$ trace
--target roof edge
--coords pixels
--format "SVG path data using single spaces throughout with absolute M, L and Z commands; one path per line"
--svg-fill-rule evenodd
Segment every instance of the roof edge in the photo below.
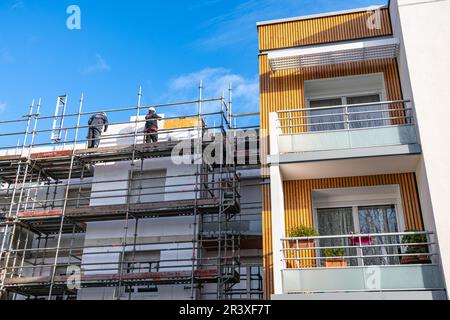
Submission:
M 305 20 L 320 18 L 347 14 L 367 11 L 375 8 L 384 9 L 388 9 L 390 5 L 373 5 L 368 7 L 352 9 L 337 11 L 321 13 L 308 15 L 299 16 L 295 17 L 278 19 L 257 22 L 257 27 L 261 26 L 289 22 Z

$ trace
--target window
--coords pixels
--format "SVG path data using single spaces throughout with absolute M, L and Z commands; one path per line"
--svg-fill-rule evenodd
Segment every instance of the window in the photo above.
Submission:
M 394 233 L 399 232 L 396 212 L 394 204 L 381 206 L 338 208 L 317 209 L 317 220 L 319 236 L 334 235 L 348 235 L 354 233 L 369 234 L 382 233 Z M 363 248 L 363 256 L 383 255 L 394 254 L 395 248 L 387 246 Z M 397 258 L 370 257 L 363 260 L 364 265 L 383 265 L 398 264 Z M 348 246 L 352 245 L 350 239 L 338 238 L 340 239 L 323 239 L 319 242 L 321 247 Z M 369 245 L 387 245 L 396 243 L 398 236 L 383 236 L 381 237 L 374 237 L 373 242 Z M 346 256 L 355 256 L 356 250 L 352 248 L 346 248 Z M 362 264 L 355 259 L 351 259 L 351 265 Z
M 70 189 L 68 193 L 68 198 L 67 205 L 69 208 L 73 208 L 86 207 L 90 205 L 91 189 Z
M 309 131 L 319 131 L 340 130 L 344 129 L 344 108 L 326 108 L 329 107 L 338 106 L 342 105 L 342 98 L 334 98 L 330 99 L 326 99 L 312 100 L 309 103 L 309 107 L 313 109 L 319 109 L 317 110 L 310 110 L 310 122 Z
M 382 126 L 388 123 L 384 120 L 387 116 L 385 110 L 387 105 L 371 104 L 381 101 L 380 94 L 369 94 L 371 95 L 347 96 L 324 99 L 309 100 L 309 106 L 310 110 L 309 131 L 323 131 L 351 129 Z M 355 105 L 355 106 L 340 107 L 338 106 Z
M 134 172 L 133 177 L 131 195 L 131 203 L 146 203 L 151 202 L 164 201 L 164 196 L 166 180 L 166 170 L 153 170 L 149 171 L 138 171 Z
M 399 186 L 385 186 L 341 189 L 319 190 L 313 192 L 313 201 L 315 224 L 320 236 L 340 236 L 354 234 L 381 234 L 396 233 L 403 229 L 402 207 Z M 364 255 L 365 256 L 381 255 L 385 257 L 368 257 L 363 260 L 354 258 L 349 260 L 350 265 L 390 265 L 399 263 L 398 257 L 387 257 L 398 252 L 399 247 L 388 245 L 399 242 L 399 236 L 382 236 L 371 239 L 369 245 L 376 246 L 363 248 L 359 253 L 357 247 L 351 238 L 343 238 L 321 239 L 319 243 L 321 247 L 348 246 L 344 251 L 346 256 Z
M 372 104 L 385 100 L 386 95 L 383 73 L 375 73 L 356 76 L 341 77 L 310 80 L 305 81 L 304 88 L 307 107 L 311 110 L 308 113 L 308 131 L 312 132 L 364 128 L 386 125 L 386 113 L 387 105 L 383 104 Z M 348 105 L 355 105 L 354 107 Z
M 160 263 L 160 251 L 139 251 L 137 252 L 126 252 L 124 258 L 125 265 L 124 266 L 126 274 L 136 274 L 152 272 L 158 272 Z M 125 293 L 129 294 L 133 294 L 152 293 L 158 292 L 158 288 L 154 285 L 149 284 L 145 285 L 127 286 L 125 289 Z

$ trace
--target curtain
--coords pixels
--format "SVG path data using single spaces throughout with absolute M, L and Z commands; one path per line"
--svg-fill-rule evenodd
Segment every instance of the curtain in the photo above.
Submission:
M 308 131 L 312 131 L 314 132 L 318 131 L 341 130 L 345 128 L 344 121 L 344 108 L 331 108 L 333 109 L 328 109 L 310 110 L 310 117 L 308 123 L 310 125 Z M 332 98 L 332 99 L 310 100 L 310 108 L 318 108 L 327 107 L 338 106 L 342 105 L 342 98 Z M 324 123 L 329 123 L 331 122 L 339 122 L 332 124 L 321 124 Z
M 382 119 L 388 117 L 388 112 L 383 112 L 385 111 L 358 114 L 361 112 L 374 111 L 381 110 L 385 110 L 387 105 L 370 105 L 366 106 L 348 107 L 349 118 L 350 124 L 350 129 L 383 126 L 388 124 L 388 120 L 370 120 L 373 119 Z M 380 102 L 380 97 L 377 93 L 376 95 L 369 95 L 353 97 L 347 97 L 347 104 L 360 104 L 367 103 Z M 351 114 L 353 113 L 359 113 L 357 114 Z
M 320 236 L 335 235 L 348 235 L 354 232 L 354 224 L 352 212 L 352 207 L 347 208 L 335 208 L 319 209 L 317 210 L 318 224 L 318 231 Z M 320 239 L 320 247 L 349 246 L 349 239 L 340 238 L 338 239 Z M 345 249 L 345 256 L 355 255 L 355 249 Z M 356 259 L 352 259 L 349 262 L 350 265 L 357 265 Z M 318 254 L 323 256 L 323 251 Z M 325 260 L 321 260 L 322 264 Z
M 358 212 L 360 228 L 360 232 L 365 234 L 386 233 L 394 233 L 398 232 L 398 228 L 396 215 L 395 206 L 372 206 L 370 207 L 362 207 L 358 208 Z M 378 257 L 376 258 L 368 258 L 364 259 L 364 265 L 385 265 L 398 264 L 399 260 L 398 257 Z M 375 248 L 365 248 L 363 251 L 364 255 L 380 255 L 393 254 L 398 253 L 399 247 L 377 247 Z M 374 237 L 373 244 L 377 245 L 398 243 L 399 240 L 397 236 L 384 236 L 382 237 Z

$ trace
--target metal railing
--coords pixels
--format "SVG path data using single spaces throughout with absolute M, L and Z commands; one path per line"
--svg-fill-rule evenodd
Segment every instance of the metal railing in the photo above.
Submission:
M 434 241 L 432 232 L 422 231 L 420 232 L 412 231 L 410 232 L 384 233 L 370 234 L 359 234 L 324 236 L 285 238 L 281 239 L 282 243 L 282 251 L 283 261 L 287 269 L 364 266 L 385 265 L 430 264 L 434 261 L 438 255 L 435 241 Z
M 408 106 L 411 100 L 395 100 L 369 103 L 338 105 L 340 106 L 329 106 L 286 110 L 277 112 L 278 118 L 278 124 L 277 128 L 282 130 L 282 134 L 304 133 L 345 130 L 347 130 L 392 126 L 397 125 L 410 125 L 415 123 L 413 109 Z

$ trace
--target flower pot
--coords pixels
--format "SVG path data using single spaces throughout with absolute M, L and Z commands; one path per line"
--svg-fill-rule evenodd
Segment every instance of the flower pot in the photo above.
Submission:
M 302 250 L 292 250 L 291 253 L 292 257 L 299 258 L 301 257 L 306 258 L 314 256 L 314 250 L 315 244 L 314 240 L 301 240 L 297 241 L 291 240 L 288 245 L 292 249 L 304 249 Z M 316 261 L 313 259 L 304 259 L 302 260 L 294 261 L 290 261 L 290 266 L 296 268 L 312 268 L 316 267 Z
M 373 238 L 369 236 L 364 236 L 366 237 L 354 237 L 350 239 L 351 246 L 352 245 L 372 245 L 373 243 Z
M 415 255 L 405 256 L 401 257 L 400 263 L 405 265 L 412 264 L 431 264 L 431 259 L 430 255 L 424 255 L 422 254 L 426 254 L 430 251 L 427 249 L 429 249 L 427 245 L 411 245 L 406 252 L 408 254 L 420 253 L 422 255 Z
M 289 243 L 290 248 L 300 248 L 304 249 L 305 248 L 309 248 L 313 249 L 315 247 L 315 243 L 314 240 L 301 240 L 297 241 L 291 240 Z
M 430 264 L 432 263 L 430 257 L 431 256 L 427 256 L 422 255 L 418 256 L 403 256 L 400 261 L 402 265 L 419 264 Z
M 325 267 L 328 268 L 338 268 L 347 267 L 348 265 L 347 261 L 343 259 L 338 258 L 334 258 L 332 259 L 326 259 L 325 262 Z

